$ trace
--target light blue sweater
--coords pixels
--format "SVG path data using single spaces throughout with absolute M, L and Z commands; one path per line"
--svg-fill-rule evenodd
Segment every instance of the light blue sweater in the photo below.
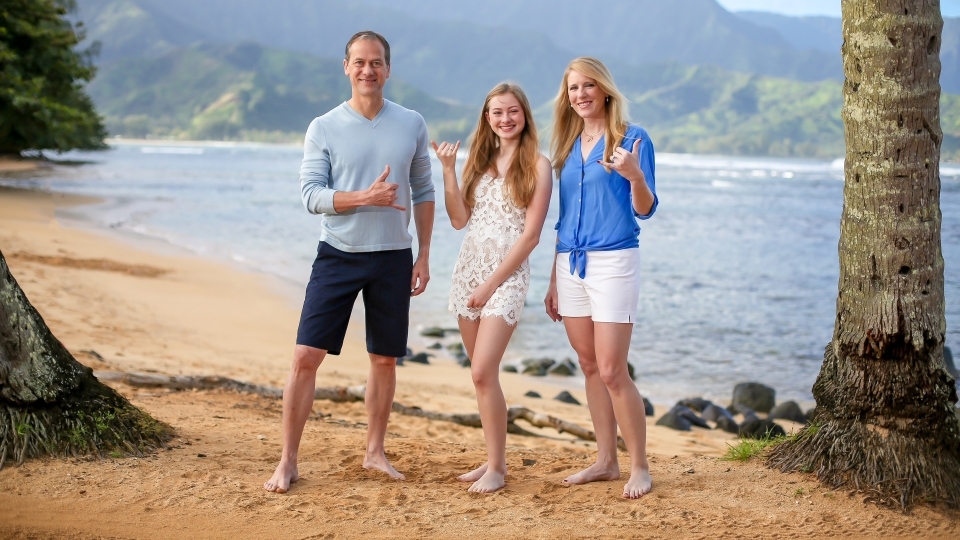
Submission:
M 353 252 L 379 251 L 411 248 L 412 238 L 408 231 L 413 205 L 435 200 L 428 149 L 429 143 L 425 122 L 420 114 L 387 100 L 374 120 L 369 120 L 354 110 L 346 102 L 312 121 L 306 133 L 300 176 L 302 202 L 310 213 L 322 215 L 321 240 L 342 251 Z M 335 191 L 360 191 L 368 188 L 383 171 L 387 164 L 391 168 L 386 181 L 398 184 L 396 204 L 405 207 L 405 212 L 389 207 L 364 206 L 339 213 L 334 208 L 333 200 Z

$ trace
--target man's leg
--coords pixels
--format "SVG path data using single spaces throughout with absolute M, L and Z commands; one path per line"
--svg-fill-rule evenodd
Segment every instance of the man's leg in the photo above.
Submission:
M 263 485 L 266 491 L 284 493 L 288 490 L 291 483 L 299 479 L 297 465 L 299 445 L 306 422 L 311 412 L 314 399 L 316 376 L 317 371 L 325 356 L 327 351 L 302 345 L 296 345 L 292 367 L 284 389 L 283 398 L 282 429 L 282 450 L 281 459 L 272 477 Z
M 283 448 L 280 462 L 272 478 L 263 485 L 267 491 L 283 493 L 288 490 L 290 484 L 298 479 L 297 460 L 299 446 L 306 421 L 310 414 L 314 397 L 317 370 L 328 353 L 335 355 L 340 353 L 353 305 L 363 283 L 358 277 L 356 256 L 335 249 L 321 241 L 305 293 L 304 303 L 299 324 L 293 362 L 283 396 L 282 439 Z
M 384 451 L 384 441 L 396 387 L 396 358 L 405 355 L 408 334 L 412 268 L 412 253 L 409 249 L 367 253 L 367 281 L 362 291 L 365 313 L 367 348 L 371 362 L 366 388 L 365 403 L 368 414 L 367 446 L 363 466 L 368 469 L 381 470 L 394 479 L 405 479 L 387 460 Z
M 363 468 L 380 470 L 386 473 L 393 479 L 404 480 L 405 476 L 394 469 L 385 456 L 384 445 L 386 432 L 395 392 L 396 384 L 396 357 L 383 356 L 370 353 L 370 369 L 366 386 L 365 403 L 368 415 L 368 425 L 365 457 L 363 463 Z

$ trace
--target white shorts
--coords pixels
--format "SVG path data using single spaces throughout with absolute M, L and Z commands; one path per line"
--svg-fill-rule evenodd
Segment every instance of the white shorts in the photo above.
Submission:
M 640 290 L 640 252 L 639 247 L 612 251 L 592 251 L 586 253 L 587 260 L 585 278 L 581 279 L 577 274 L 570 274 L 569 253 L 557 253 L 556 266 L 559 314 L 564 317 L 591 317 L 594 322 L 627 323 L 635 322 Z

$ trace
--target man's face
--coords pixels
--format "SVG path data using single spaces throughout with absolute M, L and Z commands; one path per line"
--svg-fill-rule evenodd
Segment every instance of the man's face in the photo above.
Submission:
M 359 39 L 350 46 L 348 59 L 344 61 L 344 72 L 349 78 L 354 95 L 371 97 L 382 96 L 383 88 L 390 73 L 390 69 L 385 60 L 385 51 L 382 44 L 377 39 Z

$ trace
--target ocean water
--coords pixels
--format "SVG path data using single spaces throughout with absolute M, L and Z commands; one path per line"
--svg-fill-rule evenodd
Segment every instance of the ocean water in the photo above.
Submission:
M 641 242 L 643 285 L 630 355 L 641 391 L 659 403 L 697 394 L 726 403 L 736 382 L 756 380 L 778 389 L 778 399 L 812 400 L 811 388 L 820 367 L 824 347 L 832 335 L 838 276 L 837 248 L 843 184 L 842 162 L 659 154 L 657 168 L 657 189 L 661 204 L 655 217 L 642 223 Z M 64 158 L 86 162 L 24 175 L 0 177 L 0 184 L 47 189 L 102 197 L 106 202 L 70 209 L 68 214 L 97 226 L 158 240 L 281 279 L 301 291 L 308 277 L 320 232 L 319 217 L 307 214 L 300 202 L 298 176 L 301 149 L 294 147 L 241 144 L 163 145 L 119 144 L 104 152 L 66 154 Z M 520 324 L 505 355 L 506 363 L 530 357 L 574 358 L 560 323 L 550 322 L 541 304 L 549 279 L 558 203 L 554 195 L 539 246 L 531 256 L 532 284 Z M 449 282 L 463 233 L 452 229 L 443 209 L 439 165 L 433 164 L 439 197 L 431 260 L 432 279 L 426 292 L 412 301 L 411 345 L 419 348 L 432 342 L 416 331 L 425 326 L 455 327 L 455 319 L 446 311 Z M 960 352 L 960 166 L 941 166 L 944 259 L 948 332 L 947 344 Z

